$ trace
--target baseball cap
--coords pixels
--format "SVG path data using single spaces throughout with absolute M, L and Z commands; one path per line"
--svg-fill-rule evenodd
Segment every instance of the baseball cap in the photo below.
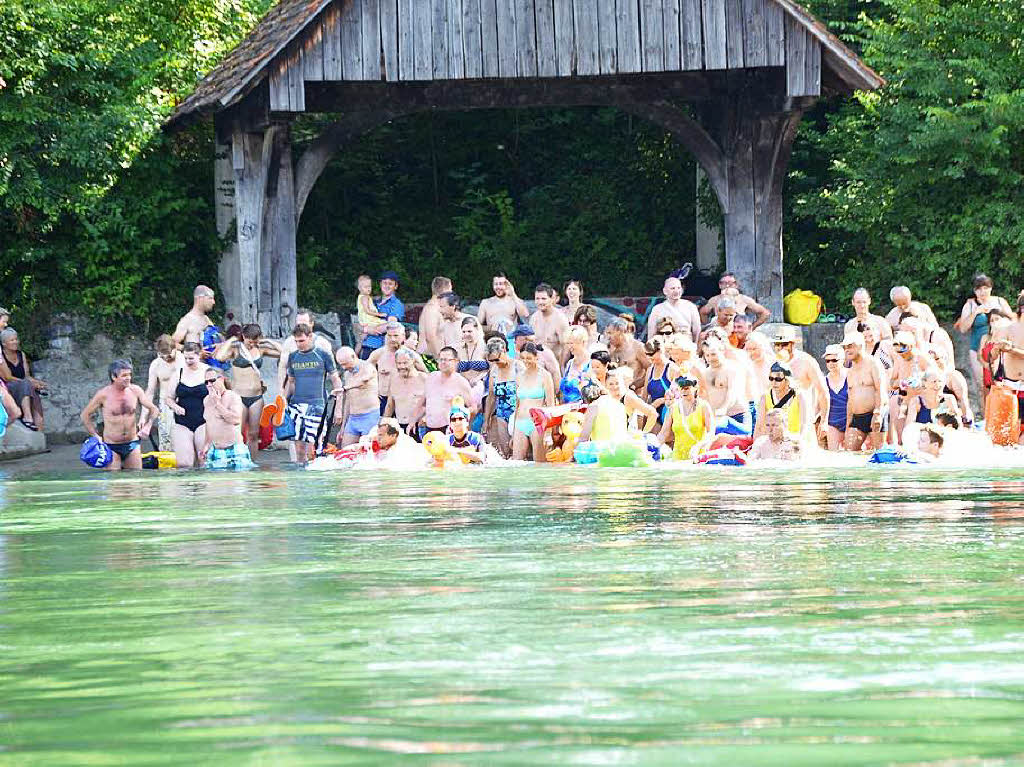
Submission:
M 535 335 L 535 333 L 531 326 L 527 324 L 519 324 L 512 332 L 509 337 L 513 339 L 521 337 Z
M 393 271 L 389 270 L 383 272 L 380 276 L 379 280 L 384 280 L 389 279 L 395 281 L 396 283 L 400 281 L 397 273 Z
M 916 341 L 915 336 L 910 331 L 899 331 L 894 335 L 893 344 L 898 345 L 903 344 L 909 346 L 916 346 Z
M 823 357 L 835 356 L 841 358 L 844 356 L 843 346 L 836 344 L 828 344 L 824 350 Z M 846 342 L 845 345 L 851 345 L 856 342 L 847 337 L 844 341 Z

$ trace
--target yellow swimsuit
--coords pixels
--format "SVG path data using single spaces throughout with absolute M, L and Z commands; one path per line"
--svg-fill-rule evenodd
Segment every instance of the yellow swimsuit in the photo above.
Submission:
M 608 395 L 604 395 L 591 428 L 591 440 L 596 441 L 619 440 L 627 437 L 627 412 L 623 403 L 614 399 Z
M 689 415 L 683 415 L 681 408 L 681 403 L 677 401 L 672 406 L 672 428 L 674 436 L 673 459 L 678 460 L 689 460 L 691 448 L 705 438 L 705 421 L 699 403 Z
M 781 408 L 786 415 L 785 420 L 787 431 L 792 435 L 798 439 L 801 435 L 801 423 L 800 400 L 799 396 L 794 392 L 788 403 Z M 775 409 L 776 405 L 772 397 L 772 393 L 770 391 L 764 395 L 762 412 L 765 414 L 770 410 Z

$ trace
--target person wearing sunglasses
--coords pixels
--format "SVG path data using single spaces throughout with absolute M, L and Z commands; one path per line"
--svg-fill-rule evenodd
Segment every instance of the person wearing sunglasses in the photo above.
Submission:
M 830 400 L 822 371 L 818 361 L 809 354 L 796 347 L 796 329 L 788 324 L 777 327 L 772 337 L 772 343 L 776 358 L 785 367 L 792 371 L 795 384 L 808 395 L 810 405 L 813 409 L 809 419 L 813 427 L 817 427 L 818 438 L 825 439 Z
M 895 333 L 893 343 L 894 356 L 892 369 L 890 373 L 889 442 L 898 445 L 902 445 L 902 434 L 906 419 L 906 404 L 909 399 L 922 393 L 922 374 L 934 366 L 930 357 L 917 347 L 917 340 L 913 333 L 905 330 L 900 330 Z
M 798 442 L 810 441 L 810 418 L 813 412 L 805 393 L 793 387 L 793 371 L 780 362 L 776 362 L 771 367 L 768 378 L 769 390 L 758 404 L 757 425 L 754 432 L 755 442 L 758 438 L 768 434 L 769 424 L 766 417 L 769 412 L 777 410 L 782 412 L 784 428 L 790 438 Z
M 461 455 L 464 461 L 471 463 L 482 463 L 484 459 L 483 447 L 485 441 L 480 434 L 469 430 L 470 411 L 460 404 L 455 403 L 451 409 L 449 416 L 449 425 L 448 442 L 453 451 Z
M 827 431 L 827 449 L 831 451 L 837 451 L 841 449 L 844 443 L 847 418 L 848 385 L 845 366 L 845 354 L 842 346 L 838 344 L 828 344 L 823 355 L 826 368 L 825 376 L 830 400 Z
M 679 376 L 672 382 L 670 404 L 658 438 L 667 445 L 668 436 L 672 436 L 673 459 L 677 461 L 688 461 L 710 443 L 715 434 L 715 420 L 710 406 L 707 401 L 698 396 L 698 380 L 687 376 Z
M 204 378 L 208 393 L 204 400 L 205 443 L 198 457 L 206 470 L 243 470 L 255 468 L 250 451 L 242 436 L 242 424 L 245 417 L 245 407 L 240 395 L 230 390 L 222 370 L 210 367 L 206 370 Z

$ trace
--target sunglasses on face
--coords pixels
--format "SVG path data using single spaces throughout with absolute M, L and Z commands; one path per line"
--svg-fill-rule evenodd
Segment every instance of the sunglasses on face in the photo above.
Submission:
M 786 380 L 785 376 L 769 376 L 768 379 L 771 382 L 781 382 Z
M 500 361 L 500 357 L 494 357 L 492 358 L 487 358 L 486 362 L 491 363 L 496 363 Z
M 783 347 L 788 346 L 790 342 L 777 341 L 772 344 L 775 347 Z
M 450 422 L 463 421 L 467 420 L 466 419 L 466 418 L 462 416 L 454 416 L 450 418 Z
M 910 347 L 906 344 L 894 344 L 893 348 L 898 351 L 906 351 Z
M 212 379 L 206 379 L 205 382 L 208 386 L 209 385 L 216 383 L 216 378 Z
M 834 363 L 838 363 L 839 361 L 838 359 L 834 358 L 830 358 L 825 360 L 826 364 Z

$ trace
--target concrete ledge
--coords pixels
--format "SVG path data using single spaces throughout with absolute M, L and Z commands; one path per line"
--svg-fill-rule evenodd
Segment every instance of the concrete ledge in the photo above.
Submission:
M 19 423 L 9 424 L 6 433 L 0 443 L 0 461 L 10 460 L 46 452 L 47 446 L 45 434 L 27 429 Z

